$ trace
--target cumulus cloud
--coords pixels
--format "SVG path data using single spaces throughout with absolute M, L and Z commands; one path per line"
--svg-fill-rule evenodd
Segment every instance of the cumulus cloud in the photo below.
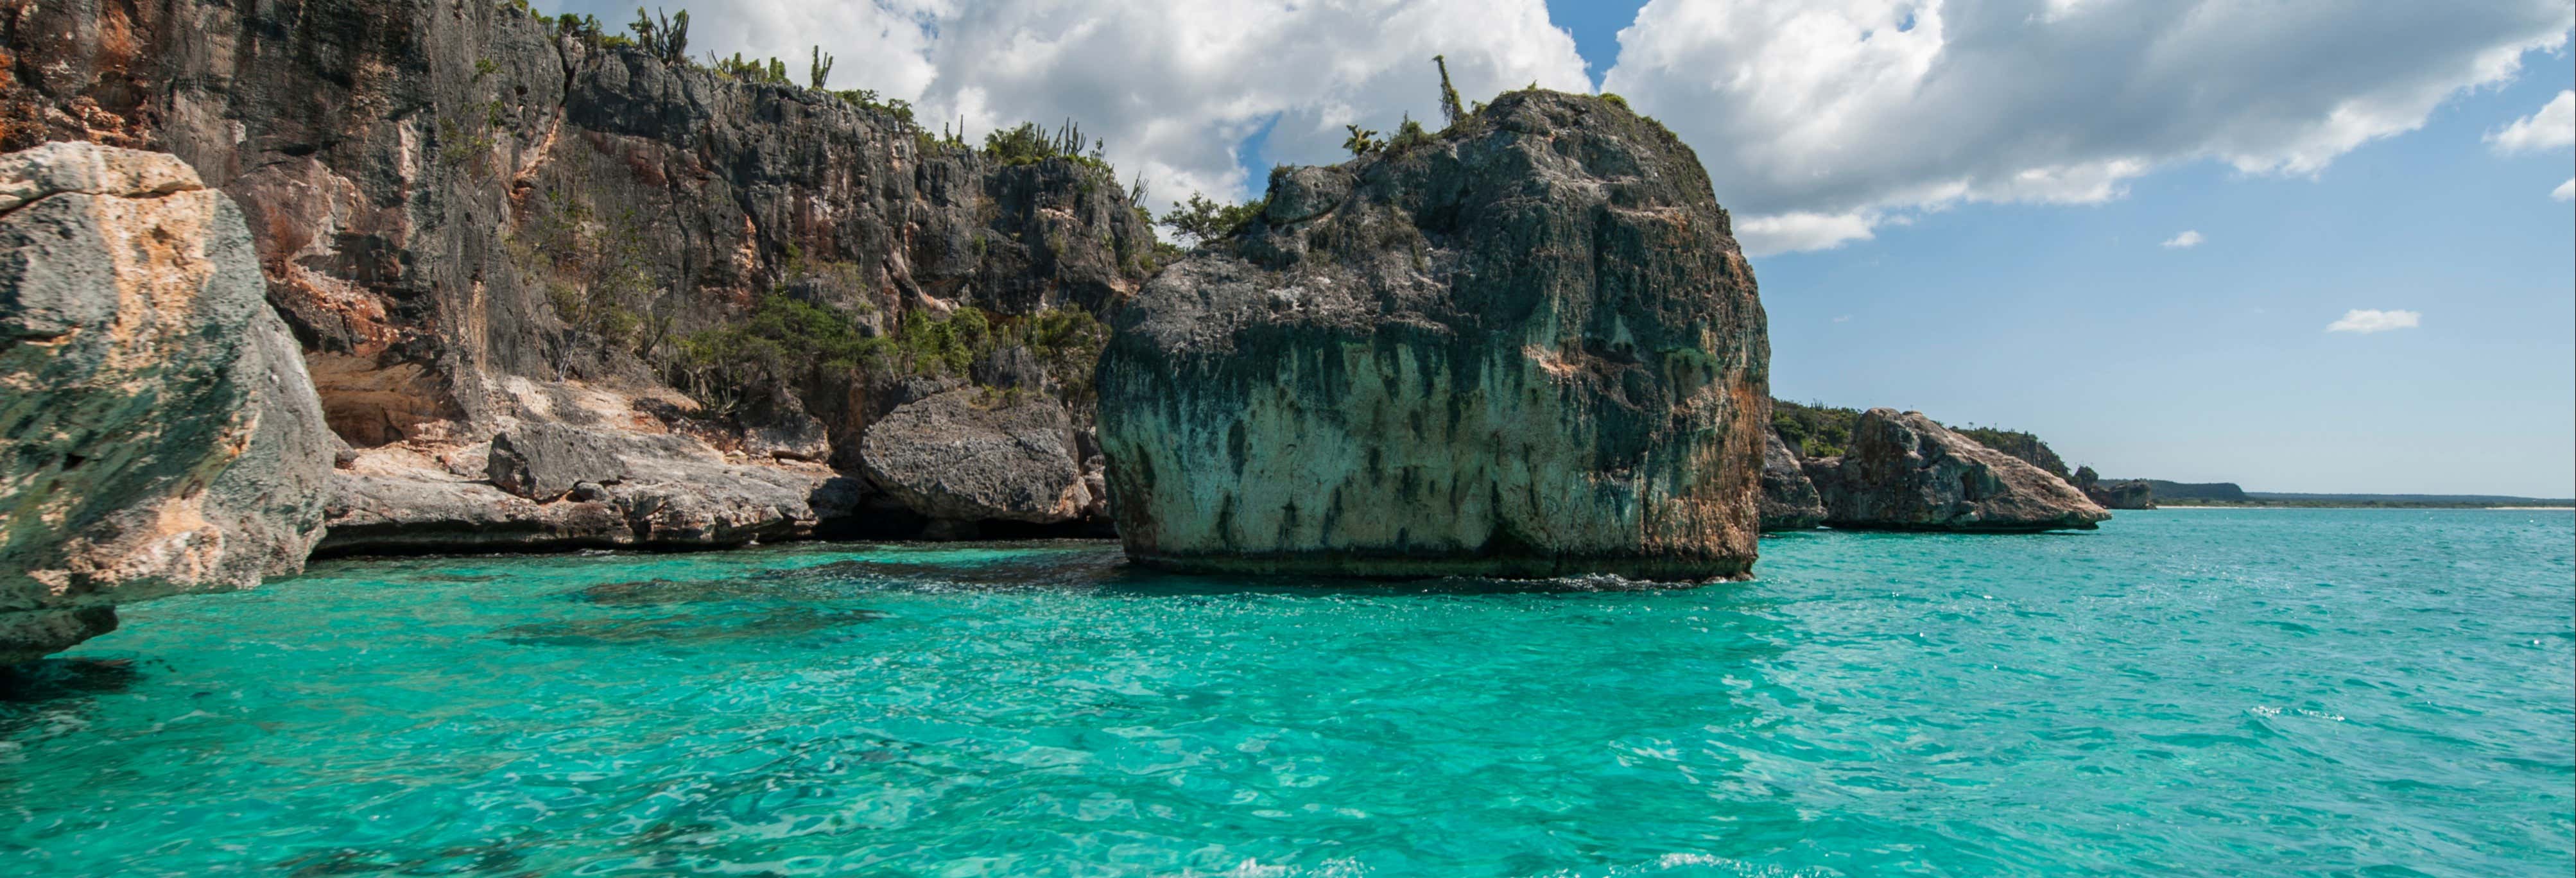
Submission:
M 1572 91 L 1590 91 L 1589 79 L 1570 35 L 1550 22 L 1542 0 L 1353 0 L 1317 4 L 1288 0 L 1146 0 L 1072 4 L 1042 0 L 746 0 L 723 10 L 701 9 L 693 23 L 692 46 L 802 60 L 813 42 L 838 57 L 833 86 L 871 88 L 915 103 L 918 116 L 933 130 L 962 118 L 970 139 L 1024 121 L 1077 123 L 1124 176 L 1144 176 L 1157 212 L 1194 191 L 1229 200 L 1255 196 L 1264 179 L 1241 168 L 1240 144 L 1266 128 L 1268 156 L 1290 164 L 1339 161 L 1346 122 L 1392 134 L 1404 114 L 1439 125 L 1436 55 L 1445 55 L 1455 87 L 1472 99 L 1531 84 Z M 619 23 L 632 18 L 632 5 L 576 0 L 570 6 Z
M 2351 309 L 2325 329 L 2329 332 L 2350 332 L 2366 334 L 2399 329 L 2415 328 L 2419 326 L 2421 316 L 2419 312 L 2402 310 Z
M 2159 245 L 2165 248 L 2188 248 L 2196 246 L 2206 241 L 2204 236 L 2195 230 L 2186 230 L 2164 241 Z
M 2256 4 L 2177 4 L 2162 0 L 1817 0 L 1650 0 L 1620 37 L 1621 55 L 1602 86 L 1666 122 L 1695 147 L 1752 252 L 1815 249 L 1868 238 L 1869 230 L 1894 218 L 1963 201 L 2089 203 L 2120 196 L 2127 181 L 2163 165 L 2209 158 L 2246 173 L 2312 174 L 2364 142 L 2421 127 L 2430 110 L 2462 89 L 2509 79 L 2530 51 L 2564 46 L 2576 12 L 2559 0 L 2517 0 L 2466 7 L 2443 4 L 2345 4 L 2325 0 Z
M 2552 191 L 2551 196 L 2554 200 L 2565 202 L 2576 197 L 2576 178 L 2572 178 L 2564 182 Z
M 2462 90 L 2514 77 L 2528 52 L 2564 46 L 2576 14 L 2563 0 L 2504 0 L 2481 4 L 2351 4 L 2325 0 L 2186 4 L 2148 0 L 1650 0 L 1620 35 L 1621 53 L 1604 86 L 1670 125 L 1695 148 L 1750 253 L 1815 250 L 1871 239 L 1876 230 L 1960 202 L 2093 203 L 2122 196 L 2129 181 L 2170 163 L 2216 159 L 2246 173 L 2312 174 L 2363 142 L 2420 127 L 2432 108 Z M 1147 178 L 1157 211 L 1194 190 L 1229 199 L 1255 195 L 1262 181 L 1241 144 L 1266 131 L 1266 158 L 1290 163 L 1337 161 L 1345 122 L 1390 132 L 1402 114 L 1437 121 L 1434 54 L 1446 54 L 1459 90 L 1471 100 L 1527 84 L 1588 91 L 1584 63 L 1540 0 L 1125 0 L 1086 4 L 1030 0 L 743 0 L 695 11 L 693 48 L 801 60 L 815 43 L 839 58 L 831 84 L 913 101 L 929 128 L 962 117 L 970 138 L 1022 121 L 1077 121 L 1125 175 Z M 2567 94 L 2537 114 L 2494 134 L 2498 150 L 2568 138 Z M 633 6 L 602 0 L 565 0 L 569 11 L 595 13 L 615 27 L 632 18 Z
M 2562 90 L 2556 97 L 2534 114 L 2520 118 L 2503 129 L 2489 133 L 2485 139 L 2496 151 L 2507 154 L 2538 151 L 2576 144 L 2576 90 Z

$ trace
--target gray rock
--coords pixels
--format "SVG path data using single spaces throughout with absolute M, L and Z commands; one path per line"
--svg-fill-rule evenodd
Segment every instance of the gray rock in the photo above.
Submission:
M 1824 504 L 1793 451 L 1776 435 L 1767 431 L 1759 503 L 1762 531 L 1785 531 L 1813 529 L 1821 525 L 1828 515 Z
M 856 480 L 820 466 L 742 466 L 693 455 L 661 455 L 647 447 L 624 450 L 627 478 L 614 484 L 579 483 L 562 499 L 542 504 L 503 491 L 488 482 L 420 468 L 335 473 L 329 535 L 316 552 L 331 555 L 472 551 L 554 551 L 581 548 L 709 549 L 806 538 L 855 514 L 862 494 Z
M 1171 569 L 1388 576 L 1450 575 L 1549 576 L 1601 572 L 1644 578 L 1692 580 L 1746 576 L 1755 556 L 1769 352 L 1754 280 L 1695 155 L 1662 127 L 1600 98 L 1532 90 L 1507 94 L 1427 144 L 1327 167 L 1275 172 L 1266 213 L 1239 237 L 1205 246 L 1156 277 L 1119 313 L 1098 373 L 1100 442 L 1107 456 L 1109 503 L 1131 559 Z
M 36 658 L 115 627 L 114 605 L 175 593 L 250 588 L 267 575 L 299 572 L 308 548 L 322 536 L 323 487 L 333 448 L 312 389 L 282 322 L 269 307 L 248 230 L 231 200 L 200 185 L 193 170 L 171 156 L 71 143 L 57 143 L 0 157 L 0 394 L 0 665 Z
M 2091 467 L 2085 466 L 2076 471 L 2071 483 L 2096 504 L 2112 510 L 2146 510 L 2155 509 L 2153 484 L 2143 480 L 2131 480 L 2103 481 Z
M 867 475 L 879 489 L 934 522 L 1009 521 L 1051 525 L 1076 520 L 1092 502 L 1073 454 L 1072 426 L 1060 406 L 1002 400 L 996 391 L 966 387 L 903 405 L 870 427 L 862 443 Z
M 783 460 L 823 462 L 830 457 L 832 450 L 829 432 L 824 425 L 805 410 L 793 395 L 778 395 L 771 398 L 771 405 L 749 418 L 744 430 L 743 451 L 754 456 Z
M 486 471 L 493 484 L 506 492 L 541 503 L 558 500 L 582 482 L 612 483 L 626 478 L 626 463 L 619 453 L 616 438 L 602 432 L 550 423 L 527 424 L 493 436 Z
M 999 346 L 977 358 L 970 368 L 970 374 L 976 384 L 1001 389 L 1022 389 L 1030 391 L 1042 391 L 1047 389 L 1047 377 L 1043 366 L 1035 355 L 1022 345 Z
M 2030 463 L 1975 443 L 1918 413 L 1875 408 L 1864 413 L 1853 427 L 1845 456 L 1807 461 L 1803 467 L 1828 509 L 1826 524 L 1841 528 L 1959 531 L 2026 531 L 2093 528 L 2111 515 L 2063 480 Z

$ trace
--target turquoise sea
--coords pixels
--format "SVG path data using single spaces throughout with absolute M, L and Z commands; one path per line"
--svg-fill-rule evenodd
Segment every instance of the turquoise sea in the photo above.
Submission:
M 1977 537 L 1816 532 L 1764 540 L 1758 581 L 1680 589 L 1606 580 L 1359 585 L 1167 577 L 1126 569 L 1106 542 L 947 546 L 807 545 L 736 552 L 337 561 L 248 593 L 171 599 L 127 608 L 126 628 L 20 675 L 0 701 L 0 870 L 11 874 L 1468 875 L 2275 874 L 2569 876 L 2576 862 L 2576 516 L 2567 511 L 2177 510 L 2123 514 L 2095 534 Z

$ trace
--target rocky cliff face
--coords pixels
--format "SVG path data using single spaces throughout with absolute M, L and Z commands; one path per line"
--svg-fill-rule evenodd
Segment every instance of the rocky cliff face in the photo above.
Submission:
M 266 303 L 250 235 L 233 203 L 173 157 L 71 142 L 0 156 L 0 665 L 36 658 L 116 627 L 114 605 L 178 592 L 248 588 L 266 575 L 296 573 L 323 532 L 324 489 L 335 446 L 287 329 Z
M 1243 235 L 1191 255 L 1156 278 L 1120 313 L 1099 373 L 1101 433 L 1113 516 L 1132 559 L 1169 568 L 1372 575 L 1552 575 L 1593 572 L 1685 580 L 1745 575 L 1754 557 L 1767 383 L 1767 331 L 1754 280 L 1695 156 L 1663 127 L 1598 98 L 1530 90 L 1506 95 L 1441 135 L 1336 166 L 1275 172 L 1263 214 Z
M 1985 427 L 1975 427 L 1956 431 L 1961 435 L 1987 448 L 2009 455 L 2039 468 L 2061 479 L 2072 481 L 2075 477 L 2063 459 L 2044 441 L 2032 433 Z
M 2071 483 L 2089 499 L 2106 509 L 2121 510 L 2146 510 L 2156 508 L 2154 501 L 2155 495 L 2153 486 L 2145 480 L 2123 480 L 2103 481 L 2089 465 L 2078 469 Z
M 1766 430 L 1761 489 L 1758 503 L 1762 531 L 1787 531 L 1812 529 L 1821 525 L 1827 516 L 1827 511 L 1813 484 L 1805 474 L 1798 458 L 1776 433 Z
M 408 510 L 400 482 L 477 480 L 492 436 L 532 424 L 693 439 L 674 465 L 711 455 L 730 465 L 807 473 L 817 455 L 841 474 L 863 470 L 861 439 L 922 375 L 965 382 L 964 353 L 925 350 L 949 315 L 975 311 L 987 348 L 1022 343 L 1021 327 L 1067 311 L 1091 315 L 1138 284 L 1150 255 L 1152 232 L 1102 166 L 1061 158 L 1017 164 L 930 138 L 887 108 L 815 89 L 740 80 L 560 27 L 508 4 L 394 0 L 1 3 L 0 145 L 73 138 L 166 150 L 187 160 L 243 206 L 270 295 L 300 340 L 332 428 L 357 449 L 342 506 L 437 530 L 465 526 L 436 491 Z M 771 316 L 791 306 L 833 324 L 840 355 L 806 349 Z M 642 510 L 613 497 L 617 517 L 636 520 Z M 351 540 L 381 528 L 341 528 Z
M 1806 461 L 1804 468 L 1827 507 L 1826 523 L 1836 527 L 1952 531 L 2024 531 L 2093 528 L 2111 515 L 2064 481 L 2026 461 L 1986 448 L 1918 413 L 1876 408 L 1866 411 L 1852 427 L 1850 448 L 1844 456 Z

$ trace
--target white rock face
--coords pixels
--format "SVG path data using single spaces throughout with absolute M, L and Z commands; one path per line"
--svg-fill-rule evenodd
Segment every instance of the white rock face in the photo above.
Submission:
M 322 532 L 323 503 L 334 444 L 293 339 L 266 301 L 264 283 L 240 211 L 174 156 L 77 143 L 53 143 L 0 157 L 0 665 L 40 657 L 116 627 L 113 605 L 175 593 L 251 587 L 265 575 L 298 573 Z

